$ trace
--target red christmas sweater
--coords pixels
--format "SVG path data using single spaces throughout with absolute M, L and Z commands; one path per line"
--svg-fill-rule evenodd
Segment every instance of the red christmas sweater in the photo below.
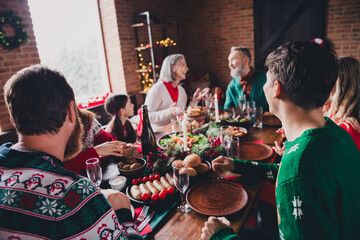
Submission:
M 86 160 L 93 158 L 99 158 L 100 162 L 105 157 L 100 157 L 96 151 L 94 146 L 101 144 L 108 141 L 114 141 L 115 139 L 108 133 L 103 130 L 99 122 L 95 118 L 92 124 L 91 129 L 88 130 L 87 135 L 83 142 L 83 147 L 82 151 L 77 156 L 73 158 L 68 161 L 64 162 L 65 169 L 72 171 L 80 175 L 84 171 L 86 171 Z

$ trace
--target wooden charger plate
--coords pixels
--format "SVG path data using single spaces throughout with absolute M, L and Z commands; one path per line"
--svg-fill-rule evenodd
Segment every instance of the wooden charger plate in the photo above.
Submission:
M 252 142 L 240 142 L 240 150 L 233 156 L 232 157 L 242 160 L 262 161 L 268 158 L 272 155 L 273 151 L 271 147 L 265 144 L 256 143 Z
M 269 126 L 280 126 L 278 127 L 282 126 L 282 124 L 280 120 L 274 115 L 270 114 L 272 115 L 263 115 L 263 124 Z
M 247 204 L 248 196 L 245 190 L 237 184 L 229 181 L 221 180 L 217 180 L 213 179 L 202 182 L 194 186 L 187 192 L 186 196 L 186 200 L 190 207 L 195 211 L 201 214 L 212 216 L 225 216 L 233 214 L 239 211 Z

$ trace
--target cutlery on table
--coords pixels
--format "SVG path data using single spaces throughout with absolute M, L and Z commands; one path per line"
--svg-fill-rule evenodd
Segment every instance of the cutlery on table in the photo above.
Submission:
M 155 211 L 154 211 L 148 216 L 147 216 L 145 220 L 140 224 L 138 228 L 138 229 L 140 233 L 151 220 L 154 216 L 155 215 Z
M 149 206 L 145 205 L 142 209 L 142 210 L 139 215 L 137 219 L 135 220 L 141 222 L 145 219 L 145 218 L 149 209 Z

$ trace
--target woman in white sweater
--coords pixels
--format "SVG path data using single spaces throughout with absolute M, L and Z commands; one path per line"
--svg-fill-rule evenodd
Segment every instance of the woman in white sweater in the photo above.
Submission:
M 186 78 L 186 74 L 189 70 L 186 64 L 185 57 L 181 54 L 174 54 L 166 57 L 162 65 L 158 82 L 152 86 L 147 95 L 145 102 L 148 108 L 150 122 L 154 131 L 157 131 L 170 123 L 172 118 L 178 114 L 185 108 L 187 101 L 187 95 L 183 87 L 179 85 L 180 81 Z M 193 99 L 190 103 L 191 106 L 196 106 L 200 100 L 204 98 L 210 89 L 208 88 L 201 90 L 198 88 L 193 95 Z

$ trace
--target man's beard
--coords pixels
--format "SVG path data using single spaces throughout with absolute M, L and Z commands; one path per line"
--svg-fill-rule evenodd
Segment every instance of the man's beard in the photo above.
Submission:
M 81 137 L 83 133 L 83 129 L 78 116 L 76 116 L 76 123 L 73 131 L 67 143 L 64 154 L 64 161 L 67 161 L 74 157 L 79 153 L 82 148 L 82 141 Z
M 242 75 L 245 71 L 245 65 L 240 64 L 240 65 L 234 68 L 229 69 L 232 71 L 230 73 L 233 78 L 236 78 Z

